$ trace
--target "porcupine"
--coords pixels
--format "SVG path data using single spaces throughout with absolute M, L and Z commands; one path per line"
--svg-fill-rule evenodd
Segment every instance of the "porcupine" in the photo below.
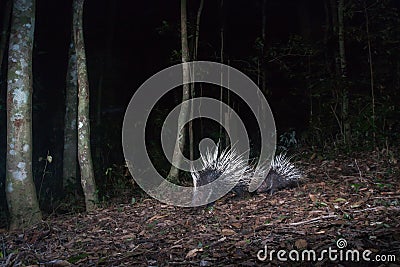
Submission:
M 194 205 L 197 201 L 208 200 L 211 196 L 212 192 L 208 192 L 209 195 L 202 195 L 202 193 L 197 190 L 197 187 L 205 185 L 210 183 L 221 177 L 223 179 L 222 183 L 231 183 L 231 185 L 235 184 L 233 191 L 237 194 L 241 193 L 240 187 L 247 188 L 244 177 L 248 176 L 251 170 L 251 168 L 243 157 L 236 153 L 235 149 L 225 149 L 219 154 L 219 142 L 212 153 L 208 148 L 205 153 L 201 155 L 202 170 L 198 171 L 193 168 L 191 170 L 191 175 L 193 180 L 194 190 L 193 200 L 192 202 Z
M 268 193 L 272 194 L 279 190 L 294 187 L 302 176 L 301 172 L 291 161 L 291 157 L 287 157 L 285 153 L 278 154 L 272 160 L 270 168 L 267 168 L 265 164 L 261 164 L 260 167 L 255 167 L 250 164 L 240 155 L 238 155 L 234 149 L 226 149 L 219 153 L 219 143 L 214 151 L 207 150 L 205 154 L 201 155 L 201 159 L 203 167 L 202 171 L 191 170 L 194 187 L 194 199 L 196 196 L 196 187 L 204 185 L 212 182 L 218 178 L 223 174 L 227 183 L 235 180 L 235 185 L 232 190 L 237 195 L 242 196 L 249 191 L 249 185 L 252 179 L 259 176 L 263 181 L 256 191 L 258 193 Z

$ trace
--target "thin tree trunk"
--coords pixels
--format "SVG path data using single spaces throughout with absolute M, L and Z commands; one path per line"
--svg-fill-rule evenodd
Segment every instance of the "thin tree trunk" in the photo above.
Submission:
M 199 8 L 197 14 L 196 20 L 195 39 L 193 55 L 193 61 L 197 61 L 198 47 L 199 40 L 200 26 L 200 21 L 203 8 L 204 4 L 204 0 L 201 0 Z M 190 120 L 188 125 L 189 129 L 189 133 L 190 153 L 190 160 L 193 161 L 194 159 L 194 139 L 193 122 L 194 121 Z M 195 92 L 195 83 L 191 83 L 190 90 L 190 98 L 194 98 L 196 93 Z M 193 116 L 193 106 L 191 103 L 190 108 L 190 112 L 192 118 Z
M 10 21 L 12 8 L 12 0 L 6 0 L 5 7 L 3 11 L 2 12 L 2 22 L 1 26 L 0 45 L 0 72 L 1 74 L 3 60 L 7 47 L 9 32 Z
M 89 87 L 87 73 L 85 49 L 83 34 L 83 10 L 84 0 L 73 0 L 73 24 L 74 38 L 77 57 L 78 87 L 78 157 L 81 175 L 81 182 L 85 198 L 86 210 L 89 211 L 94 209 L 98 200 L 96 186 L 94 176 L 93 165 L 91 153 L 90 138 L 89 102 Z
M 262 37 L 262 42 L 261 61 L 261 66 L 262 72 L 261 79 L 261 88 L 263 93 L 267 96 L 270 94 L 267 90 L 266 81 L 267 72 L 266 59 L 267 55 L 266 42 L 266 12 L 267 0 L 263 0 L 262 5 L 262 32 L 261 31 Z
M 196 21 L 196 25 L 195 42 L 193 57 L 193 60 L 197 60 L 198 54 L 199 39 L 200 29 L 200 23 L 202 12 L 204 5 L 204 0 L 201 0 L 199 8 L 197 14 Z
M 180 156 L 180 152 L 184 153 L 183 152 L 185 144 L 185 130 L 183 127 L 182 131 L 177 133 L 177 137 L 176 141 L 173 155 L 172 160 L 172 165 L 167 179 L 173 182 L 178 180 L 179 170 L 176 166 L 180 166 L 183 159 Z M 178 119 L 178 130 L 183 126 L 186 119 L 188 115 L 189 110 L 189 106 L 187 101 L 189 97 L 190 90 L 189 77 L 190 72 L 188 64 L 183 64 L 183 85 L 182 102 L 180 113 Z M 187 25 L 186 0 L 181 0 L 181 35 L 182 57 L 182 63 L 187 63 L 189 60 L 189 52 L 187 34 Z
M 227 130 L 225 136 L 225 143 L 226 147 L 234 145 L 230 143 L 230 138 L 228 132 L 235 134 L 236 134 L 236 131 L 233 131 L 233 129 L 236 129 L 232 123 L 230 122 L 231 120 L 232 111 L 229 109 L 228 109 L 225 115 L 225 121 L 224 121 L 227 128 Z M 227 90 L 226 100 L 227 102 L 226 103 L 229 107 L 231 103 L 231 101 L 230 90 Z M 228 68 L 227 74 L 228 88 L 230 87 L 229 80 L 230 82 L 230 72 Z M 227 64 L 229 65 L 230 64 L 229 57 L 227 60 Z
M 376 145 L 376 139 L 375 118 L 375 102 L 374 85 L 373 64 L 372 60 L 371 43 L 369 28 L 369 19 L 368 12 L 365 1 L 364 3 L 364 10 L 366 22 L 367 46 L 368 44 L 368 57 L 370 73 L 370 85 L 371 89 L 372 109 L 372 124 L 373 138 L 374 148 Z
M 343 133 L 344 143 L 347 144 L 350 142 L 350 133 L 349 110 L 349 104 L 348 89 L 345 83 L 346 75 L 346 67 L 347 69 L 346 62 L 345 50 L 344 35 L 344 0 L 339 0 L 338 7 L 338 24 L 339 28 L 338 29 L 339 45 L 340 67 L 342 86 L 342 113 Z
M 346 76 L 346 59 L 345 54 L 344 35 L 344 0 L 339 0 L 338 9 L 338 30 L 339 46 L 340 62 L 340 66 L 342 78 Z
M 220 49 L 220 63 L 223 64 L 224 64 L 224 18 L 223 14 L 224 10 L 224 0 L 220 0 L 221 19 L 220 34 L 220 40 L 221 44 Z M 222 102 L 223 104 L 223 86 L 221 86 L 220 89 L 220 102 L 221 100 L 220 109 L 220 122 L 222 123 L 225 117 L 223 113 Z M 225 140 L 225 138 L 222 138 L 223 132 L 223 127 L 224 126 L 220 125 L 219 130 L 219 137 Z M 222 73 L 223 73 L 221 70 L 221 77 L 220 75 L 221 83 L 222 84 L 223 82 L 223 77 Z
M 33 41 L 35 21 L 35 4 L 33 0 L 27 0 L 23 1 L 15 1 L 13 6 L 8 58 L 8 67 L 7 108 L 7 153 L 6 194 L 11 220 L 10 225 L 10 229 L 21 229 L 33 224 L 40 222 L 42 218 L 38 203 L 32 171 L 32 59 Z
M 77 155 L 77 116 L 78 98 L 77 63 L 76 51 L 75 48 L 73 34 L 71 34 L 71 41 L 69 51 L 69 57 L 66 81 L 65 106 L 64 131 L 64 139 L 63 162 L 63 184 L 64 192 L 68 187 L 72 186 L 74 190 L 76 189 L 77 179 L 77 170 L 78 166 Z
M 266 23 L 267 19 L 266 11 L 267 7 L 267 0 L 262 0 L 261 11 L 261 35 L 262 43 L 260 61 L 257 62 L 258 74 L 260 80 L 261 77 L 261 92 L 257 92 L 258 95 L 264 94 L 267 98 L 271 93 L 272 92 L 268 91 L 267 84 L 267 51 L 266 47 L 267 37 L 267 27 Z M 258 105 L 257 110 L 258 116 L 264 117 L 265 110 L 264 109 L 263 105 Z M 258 86 L 260 83 L 260 81 L 258 81 Z M 261 100 L 261 95 L 260 98 Z
M 335 37 L 339 36 L 338 35 L 338 27 L 339 29 L 338 20 L 338 11 L 337 0 L 329 0 L 330 2 L 331 9 L 332 15 L 331 17 L 332 21 L 332 30 Z M 332 52 L 334 53 L 335 65 L 335 72 L 338 77 L 340 76 L 340 62 L 338 59 L 339 57 L 338 52 L 336 49 Z

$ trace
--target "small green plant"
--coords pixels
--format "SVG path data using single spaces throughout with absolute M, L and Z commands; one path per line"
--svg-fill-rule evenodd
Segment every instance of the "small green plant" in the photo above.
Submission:
M 214 208 L 214 206 L 208 206 L 207 208 L 206 206 L 206 211 L 210 213 L 213 212 Z
M 393 185 L 386 183 L 378 183 L 375 185 L 381 189 L 388 188 L 389 189 L 393 187 Z
M 315 207 L 326 207 L 329 205 L 327 203 L 323 202 L 316 201 L 314 204 Z
M 355 183 L 351 185 L 351 189 L 352 187 L 354 191 L 358 193 L 360 188 L 362 187 L 362 184 L 359 184 Z
M 350 220 L 354 219 L 352 218 L 354 217 L 350 214 L 346 213 L 343 214 L 343 219 Z

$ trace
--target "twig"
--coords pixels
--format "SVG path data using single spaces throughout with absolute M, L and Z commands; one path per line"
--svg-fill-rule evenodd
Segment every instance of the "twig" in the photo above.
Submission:
M 368 208 L 360 210 L 355 210 L 351 212 L 355 213 L 359 213 L 367 211 L 372 211 L 385 210 L 389 211 L 387 210 L 393 210 L 397 211 L 400 210 L 400 208 L 396 207 L 392 207 L 391 209 L 390 207 L 378 206 L 380 207 Z
M 48 163 L 49 153 L 49 149 L 47 152 L 47 155 L 45 159 L 46 162 L 44 168 L 42 177 L 40 186 L 39 191 L 39 195 L 38 193 L 39 198 L 39 202 L 40 202 L 41 194 L 42 187 L 45 176 L 46 175 L 46 171 Z
M 321 220 L 333 218 L 337 218 L 339 216 L 335 215 L 328 215 L 326 216 L 322 216 L 308 220 L 294 223 L 291 223 L 288 225 L 295 226 L 304 224 L 313 223 Z
M 372 198 L 374 199 L 395 199 L 400 198 L 400 196 L 395 196 L 397 195 L 394 196 L 380 197 L 379 196 L 375 197 Z
M 12 256 L 14 256 L 15 253 L 11 252 L 13 253 L 9 253 L 11 254 L 7 257 L 6 263 L 5 261 L 5 266 L 11 266 L 8 264 L 10 264 Z
M 366 179 L 362 178 L 362 174 L 357 162 L 357 159 L 354 159 L 355 163 L 359 173 L 360 179 L 361 182 L 365 182 L 365 180 Z
M 338 124 L 340 131 L 343 137 L 343 135 L 344 135 L 342 127 L 342 122 L 341 124 L 340 120 L 337 115 L 333 107 L 332 106 L 331 104 L 330 107 Z

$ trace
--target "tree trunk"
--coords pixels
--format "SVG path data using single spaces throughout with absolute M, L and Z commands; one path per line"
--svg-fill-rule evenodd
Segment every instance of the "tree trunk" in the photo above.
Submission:
M 69 58 L 66 81 L 65 108 L 64 131 L 64 140 L 63 163 L 63 185 L 64 191 L 71 185 L 76 190 L 77 178 L 77 140 L 77 113 L 78 97 L 77 99 L 78 92 L 77 69 L 77 61 L 73 35 L 72 33 L 69 51 Z
M 7 152 L 6 196 L 11 219 L 10 224 L 10 230 L 21 229 L 40 222 L 42 218 L 38 203 L 32 171 L 32 59 L 33 41 L 35 21 L 35 4 L 33 0 L 26 0 L 24 1 L 15 1 L 13 6 L 8 56 L 8 67 L 7 108 Z
M 195 43 L 194 46 L 193 61 L 197 60 L 198 54 L 199 39 L 200 29 L 200 23 L 202 12 L 204 5 L 204 0 L 201 0 L 200 3 L 200 5 L 197 13 L 196 22 Z
M 220 63 L 224 65 L 224 28 L 225 24 L 224 17 L 224 0 L 220 0 L 221 23 L 220 28 Z M 224 87 L 222 86 L 220 88 L 220 122 L 221 124 L 226 116 L 223 113 L 223 100 L 224 96 L 223 91 Z M 226 138 L 222 138 L 223 132 L 223 127 L 220 123 L 219 131 L 219 138 L 221 138 L 224 143 L 225 139 Z M 223 83 L 223 73 L 221 70 L 220 78 L 221 84 Z
M 183 128 L 181 132 L 178 132 L 173 155 L 172 160 L 172 165 L 167 180 L 172 181 L 178 181 L 179 169 L 174 166 L 180 166 L 183 159 L 179 156 L 181 151 L 183 153 L 184 148 L 185 144 L 185 129 Z M 181 0 L 181 35 L 182 57 L 182 63 L 187 63 L 189 60 L 189 52 L 187 34 L 187 25 L 186 4 L 186 0 Z M 183 102 L 189 99 L 190 86 L 189 83 L 189 67 L 187 64 L 183 64 L 183 84 L 182 102 Z M 189 107 L 187 102 L 182 104 L 180 112 L 178 119 L 178 130 L 182 127 L 187 117 L 189 111 Z
M 376 142 L 375 111 L 375 103 L 374 82 L 374 78 L 373 63 L 372 58 L 371 41 L 369 27 L 369 19 L 368 12 L 366 4 L 366 2 L 364 2 L 364 11 L 366 23 L 367 47 L 368 45 L 368 58 L 370 74 L 370 78 L 371 96 L 372 104 L 371 102 L 372 110 L 372 121 L 373 141 L 374 147 L 376 146 Z
M 197 14 L 196 20 L 195 39 L 193 55 L 193 61 L 197 61 L 198 47 L 199 40 L 200 26 L 200 21 L 203 8 L 204 4 L 204 0 L 201 0 L 199 8 Z M 193 120 L 189 121 L 189 133 L 190 153 L 190 160 L 193 161 L 194 159 L 194 137 L 193 124 Z M 194 99 L 195 95 L 195 83 L 191 83 L 190 90 L 190 98 Z M 193 105 L 190 105 L 190 112 L 192 118 L 193 116 Z
M 342 112 L 343 134 L 343 139 L 345 144 L 348 144 L 350 140 L 350 133 L 349 110 L 349 103 L 348 90 L 347 86 L 345 82 L 346 76 L 346 58 L 345 54 L 344 33 L 344 0 L 339 0 L 338 7 L 338 30 L 339 46 L 340 66 L 341 78 L 340 76 L 342 87 Z
M 261 67 L 262 71 L 261 80 L 261 89 L 265 96 L 268 96 L 270 92 L 268 92 L 266 84 L 267 68 L 267 64 L 266 60 L 267 56 L 266 41 L 266 16 L 267 0 L 263 0 L 262 3 L 262 19 L 261 23 L 262 33 L 261 31 L 262 37 L 262 41 L 261 62 Z
M 89 87 L 87 73 L 85 49 L 83 34 L 83 10 L 84 0 L 73 0 L 73 28 L 75 45 L 77 57 L 78 89 L 78 157 L 81 175 L 81 182 L 85 198 L 86 210 L 89 211 L 94 209 L 98 201 L 92 161 L 90 141 L 90 131 L 89 108 Z
M 336 38 L 338 35 L 338 30 L 339 26 L 338 21 L 338 11 L 337 0 L 329 0 L 330 4 L 332 26 L 331 27 L 333 34 Z M 339 56 L 338 54 L 338 50 L 335 49 L 333 52 L 333 56 L 335 60 L 335 72 L 337 77 L 341 76 L 340 75 L 340 61 L 338 60 Z
M 331 14 L 330 7 L 328 4 L 328 0 L 324 0 L 325 23 L 324 27 L 323 44 L 326 49 L 324 49 L 324 55 L 326 72 L 327 74 L 331 73 L 330 62 L 329 63 L 328 46 L 329 38 L 331 31 L 332 26 L 331 19 Z

